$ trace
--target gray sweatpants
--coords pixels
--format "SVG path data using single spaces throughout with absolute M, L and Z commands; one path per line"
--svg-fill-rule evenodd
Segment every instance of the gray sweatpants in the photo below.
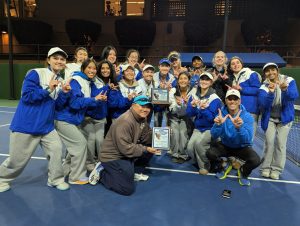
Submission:
M 85 162 L 86 164 L 87 148 L 87 142 L 84 136 L 78 127 L 72 124 L 62 121 L 55 121 L 56 129 L 64 144 L 68 152 L 66 158 L 66 160 L 63 165 L 65 174 L 69 174 L 69 181 L 73 182 L 85 177 L 87 172 Z
M 167 110 L 165 110 L 161 112 L 154 112 L 154 126 L 157 127 L 168 126 L 169 124 Z M 163 125 L 163 119 L 165 119 L 165 121 L 166 125 Z
M 197 129 L 194 129 L 191 137 L 188 143 L 187 150 L 188 154 L 196 163 L 196 160 L 200 169 L 205 169 L 209 170 L 210 166 L 210 164 L 208 158 L 206 157 L 206 153 L 209 148 L 210 148 L 211 140 L 211 135 L 210 130 L 205 130 L 207 131 L 202 132 Z
M 45 153 L 48 160 L 48 182 L 52 185 L 56 185 L 60 184 L 64 181 L 64 177 L 62 163 L 62 144 L 59 136 L 56 130 L 54 130 L 49 133 L 45 135 L 35 136 L 30 134 L 26 134 L 17 132 L 10 132 L 10 144 L 9 157 L 1 164 L 0 169 L 0 183 L 8 183 L 13 180 L 22 173 L 27 164 L 34 153 L 38 145 L 40 144 Z
M 96 163 L 97 159 L 99 159 L 95 157 L 99 155 L 104 138 L 104 132 L 106 120 L 106 118 L 102 119 L 103 120 L 98 120 L 91 118 L 85 118 L 85 119 L 80 126 L 81 130 L 87 141 L 87 159 L 86 164 L 92 164 Z
M 267 130 L 266 130 L 265 134 L 266 136 L 264 146 L 264 155 L 262 160 L 261 169 L 262 170 L 276 171 L 281 174 L 283 170 L 285 165 L 286 159 L 286 145 L 289 132 L 292 126 L 292 122 L 288 123 L 289 124 L 284 125 L 281 123 L 277 123 L 270 121 L 269 121 Z
M 188 133 L 186 121 L 182 119 L 172 118 L 170 118 L 170 126 L 172 131 L 170 139 L 171 147 L 171 148 L 173 155 L 187 155 L 186 150 L 187 145 L 188 141 Z
M 255 137 L 258 124 L 259 115 L 257 114 L 251 113 L 252 116 L 254 120 L 253 125 L 253 141 Z

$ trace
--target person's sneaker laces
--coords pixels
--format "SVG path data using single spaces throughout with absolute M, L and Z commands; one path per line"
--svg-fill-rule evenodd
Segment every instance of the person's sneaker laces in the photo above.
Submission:
M 91 185 L 96 185 L 100 179 L 100 175 L 101 171 L 105 168 L 101 165 L 101 162 L 98 162 L 92 172 L 90 173 L 88 181 Z
M 48 182 L 47 185 L 47 186 L 51 187 L 55 187 L 57 189 L 62 191 L 67 190 L 70 188 L 69 184 L 65 182 L 63 182 L 57 185 L 54 185 Z
M 249 179 L 248 181 L 248 178 L 243 176 L 239 168 L 238 170 L 238 180 L 240 185 L 245 186 L 250 186 L 251 184 Z
M 3 192 L 10 190 L 10 185 L 7 183 L 0 183 L 0 193 Z
M 225 179 L 229 173 L 232 169 L 232 165 L 228 163 L 227 164 L 224 169 L 225 170 L 220 171 L 222 172 L 217 172 L 216 175 L 217 178 L 220 179 Z
M 78 185 L 84 185 L 89 183 L 89 178 L 87 177 L 82 177 L 84 178 L 79 178 L 81 179 L 74 181 L 70 181 L 69 179 L 69 184 Z
M 139 174 L 135 173 L 134 176 L 134 181 L 147 181 L 148 180 L 149 176 L 141 173 Z

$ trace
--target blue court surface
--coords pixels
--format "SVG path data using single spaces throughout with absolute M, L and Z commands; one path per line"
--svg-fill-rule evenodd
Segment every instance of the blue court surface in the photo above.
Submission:
M 29 226 L 33 225 L 40 226 L 92 226 L 96 225 L 111 226 L 205 226 L 300 226 L 300 168 L 288 160 L 281 180 L 277 181 L 260 178 L 258 168 L 251 174 L 251 187 L 243 187 L 238 184 L 234 171 L 231 172 L 231 176 L 224 180 L 217 180 L 213 174 L 202 176 L 197 173 L 197 169 L 188 162 L 181 164 L 173 163 L 166 152 L 161 156 L 154 156 L 145 172 L 151 177 L 145 182 L 137 182 L 136 191 L 131 197 L 122 196 L 105 189 L 102 185 L 72 185 L 70 191 L 60 191 L 46 186 L 47 178 L 47 163 L 41 150 L 37 150 L 34 156 L 24 171 L 12 184 L 12 190 L 0 194 L 0 226 Z M 8 156 L 9 145 L 9 124 L 12 118 L 15 108 L 0 107 L 0 163 Z M 263 145 L 262 141 L 256 137 L 254 148 L 261 155 Z M 222 193 L 224 189 L 232 190 L 231 199 L 222 198 Z

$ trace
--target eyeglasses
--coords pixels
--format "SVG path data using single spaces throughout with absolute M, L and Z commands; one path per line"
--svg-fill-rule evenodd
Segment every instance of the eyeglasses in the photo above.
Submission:
M 230 101 L 235 100 L 233 101 L 237 101 L 239 98 L 236 96 L 230 95 L 232 96 L 228 96 L 227 99 Z

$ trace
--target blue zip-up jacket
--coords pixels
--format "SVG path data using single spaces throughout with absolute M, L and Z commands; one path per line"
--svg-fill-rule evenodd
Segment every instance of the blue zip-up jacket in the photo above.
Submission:
M 238 74 L 235 78 L 233 74 L 232 76 L 233 80 L 233 86 L 234 84 L 238 84 L 241 86 L 242 90 L 240 90 L 241 98 L 241 102 L 249 113 L 259 114 L 259 109 L 257 99 L 259 89 L 261 85 L 261 76 L 256 72 L 248 68 L 243 68 Z
M 249 112 L 247 112 L 244 106 L 240 104 L 240 110 L 243 110 L 240 114 L 241 119 L 242 117 L 243 123 L 239 129 L 236 129 L 233 124 L 230 118 L 228 117 L 223 124 L 219 125 L 215 123 L 211 129 L 211 132 L 212 138 L 216 139 L 220 137 L 223 144 L 228 147 L 235 148 L 241 148 L 245 147 L 252 146 L 253 142 L 253 124 L 254 120 L 252 116 Z M 228 114 L 229 114 L 228 110 L 226 106 L 223 106 L 221 110 L 222 114 L 223 118 L 224 117 Z
M 22 91 L 21 98 L 11 123 L 10 128 L 11 131 L 35 135 L 44 135 L 49 133 L 54 130 L 54 121 L 55 101 L 56 95 L 59 91 L 60 88 L 58 86 L 51 94 L 45 89 L 48 87 L 49 83 L 53 76 L 53 72 L 46 68 L 41 68 L 39 69 L 35 69 L 28 71 L 25 77 L 22 87 Z
M 90 97 L 91 95 L 90 80 L 84 73 L 80 72 L 75 72 L 70 83 L 71 91 L 67 93 L 60 92 L 56 105 L 55 120 L 64 121 L 77 126 L 82 122 L 85 116 L 86 110 L 87 112 L 88 107 L 96 107 L 98 103 L 95 99 Z
M 294 120 L 294 102 L 298 97 L 299 96 L 298 91 L 295 80 L 293 78 L 283 75 L 279 75 L 280 80 L 284 80 L 285 79 L 288 85 L 287 90 L 285 91 L 281 91 L 281 121 L 284 125 Z M 267 130 L 271 112 L 273 100 L 274 100 L 274 93 L 270 92 L 269 93 L 268 85 L 269 85 L 267 81 L 265 81 L 265 83 L 261 86 L 259 90 L 258 99 L 259 107 L 262 113 L 261 124 L 262 129 L 265 131 Z
M 94 119 L 99 120 L 106 118 L 106 117 L 108 113 L 108 106 L 107 101 L 97 101 L 97 106 L 95 107 L 88 107 L 86 114 L 86 116 L 88 116 Z M 104 86 L 104 82 L 100 79 L 99 78 L 95 78 L 95 81 L 91 83 L 91 97 L 94 97 L 101 93 L 101 91 L 103 95 L 106 91 L 106 94 L 109 98 L 110 92 L 110 88 L 108 84 Z
M 206 131 L 211 129 L 214 123 L 214 119 L 218 113 L 218 109 L 222 108 L 222 103 L 221 99 L 217 96 L 212 88 L 209 89 L 206 95 L 200 98 L 199 88 L 194 88 L 195 92 L 194 93 L 189 99 L 186 111 L 186 115 L 189 117 L 195 117 L 194 122 L 195 128 L 202 132 Z M 205 109 L 201 109 L 197 107 L 192 107 L 191 103 L 193 99 L 199 100 L 198 99 L 202 100 L 206 99 L 209 106 Z

